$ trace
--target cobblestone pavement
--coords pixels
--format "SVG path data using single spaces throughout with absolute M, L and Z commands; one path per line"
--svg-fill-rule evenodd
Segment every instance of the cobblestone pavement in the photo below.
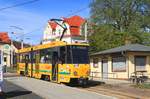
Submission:
M 24 88 L 25 89 L 32 91 L 34 93 L 39 94 L 37 95 L 41 96 L 45 99 L 117 99 L 113 97 L 100 94 L 79 89 L 70 87 L 60 84 L 53 83 L 49 82 L 36 79 L 32 78 L 24 77 L 8 77 L 4 79 L 6 79 L 6 80 L 19 86 Z M 36 98 L 31 98 L 34 99 L 38 99 Z
M 0 95 L 0 99 L 43 99 L 43 98 L 37 95 L 31 91 L 29 90 L 27 90 L 12 83 L 5 80 L 4 81 L 4 90 L 3 88 L 4 94 L 2 95 Z

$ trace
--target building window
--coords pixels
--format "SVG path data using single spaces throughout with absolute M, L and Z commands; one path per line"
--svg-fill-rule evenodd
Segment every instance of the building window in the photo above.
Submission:
M 61 29 L 59 29 L 59 35 L 61 35 Z
M 146 56 L 135 56 L 135 61 L 136 71 L 142 71 L 146 70 L 145 66 L 146 68 Z
M 8 61 L 7 60 L 7 57 L 4 57 L 4 62 Z
M 124 57 L 116 57 L 112 58 L 112 71 L 115 72 L 125 72 L 126 70 L 126 58 Z
M 93 66 L 94 68 L 98 68 L 98 58 L 93 58 Z

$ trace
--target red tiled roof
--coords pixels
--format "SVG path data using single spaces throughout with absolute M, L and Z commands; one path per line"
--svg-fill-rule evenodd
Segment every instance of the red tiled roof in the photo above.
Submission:
M 7 32 L 0 32 L 0 42 L 5 43 L 10 43 L 10 39 Z
M 85 21 L 86 20 L 79 16 L 73 16 L 69 18 L 64 18 L 65 22 L 67 22 L 69 24 L 70 28 L 71 35 L 78 36 L 80 35 L 80 27 Z
M 50 21 L 48 22 L 52 29 L 55 30 L 57 25 L 55 22 Z

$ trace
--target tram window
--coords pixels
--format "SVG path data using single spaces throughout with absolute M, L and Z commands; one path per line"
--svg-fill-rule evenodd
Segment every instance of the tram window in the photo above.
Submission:
M 17 62 L 20 62 L 20 54 L 17 54 Z
M 26 54 L 28 55 L 27 58 L 28 63 L 31 63 L 31 54 Z
M 72 63 L 73 59 L 72 61 L 73 56 L 72 58 L 72 53 L 71 46 L 67 46 L 67 62 L 65 63 Z
M 30 55 L 27 53 L 24 53 L 20 54 L 20 61 L 21 63 L 25 63 L 25 61 L 31 62 L 30 61 Z M 28 59 L 27 57 L 28 54 Z
M 23 61 L 22 60 L 22 56 L 23 55 L 19 54 L 19 62 Z
M 20 62 L 23 63 L 25 62 L 25 55 L 24 54 L 20 54 Z
M 89 63 L 88 49 L 88 47 L 84 46 L 71 46 L 72 55 L 71 53 L 72 56 L 71 56 L 73 59 L 73 63 L 77 64 L 76 63 L 86 64 L 84 63 Z
M 31 57 L 32 61 L 31 59 L 32 63 L 34 63 L 36 62 L 36 55 L 37 51 L 36 53 L 35 51 L 31 53 Z
M 64 46 L 62 47 L 60 47 L 60 55 L 59 60 L 62 64 L 65 63 L 66 55 L 66 51 Z
M 51 63 L 52 61 L 52 49 L 48 48 L 49 49 L 44 49 L 40 51 L 40 62 L 43 63 Z

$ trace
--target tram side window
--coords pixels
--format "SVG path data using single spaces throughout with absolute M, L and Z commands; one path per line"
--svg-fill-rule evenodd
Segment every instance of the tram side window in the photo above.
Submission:
M 65 63 L 66 56 L 66 52 L 65 47 L 60 47 L 60 59 L 59 59 L 62 64 Z
M 33 55 L 33 63 L 36 63 L 36 54 L 39 52 L 34 52 Z
M 20 62 L 20 54 L 17 54 L 17 62 Z
M 34 63 L 36 62 L 36 56 L 37 52 L 35 51 L 31 53 L 31 57 L 32 61 L 31 59 L 32 63 Z
M 23 63 L 25 62 L 25 54 L 20 54 L 20 62 Z
M 40 62 L 43 63 L 52 63 L 52 49 L 48 48 L 49 49 L 44 49 L 40 51 Z
M 22 60 L 22 54 L 19 54 L 19 61 L 21 64 Z
M 67 62 L 65 63 L 72 63 L 73 59 L 71 48 L 71 46 L 67 46 Z

